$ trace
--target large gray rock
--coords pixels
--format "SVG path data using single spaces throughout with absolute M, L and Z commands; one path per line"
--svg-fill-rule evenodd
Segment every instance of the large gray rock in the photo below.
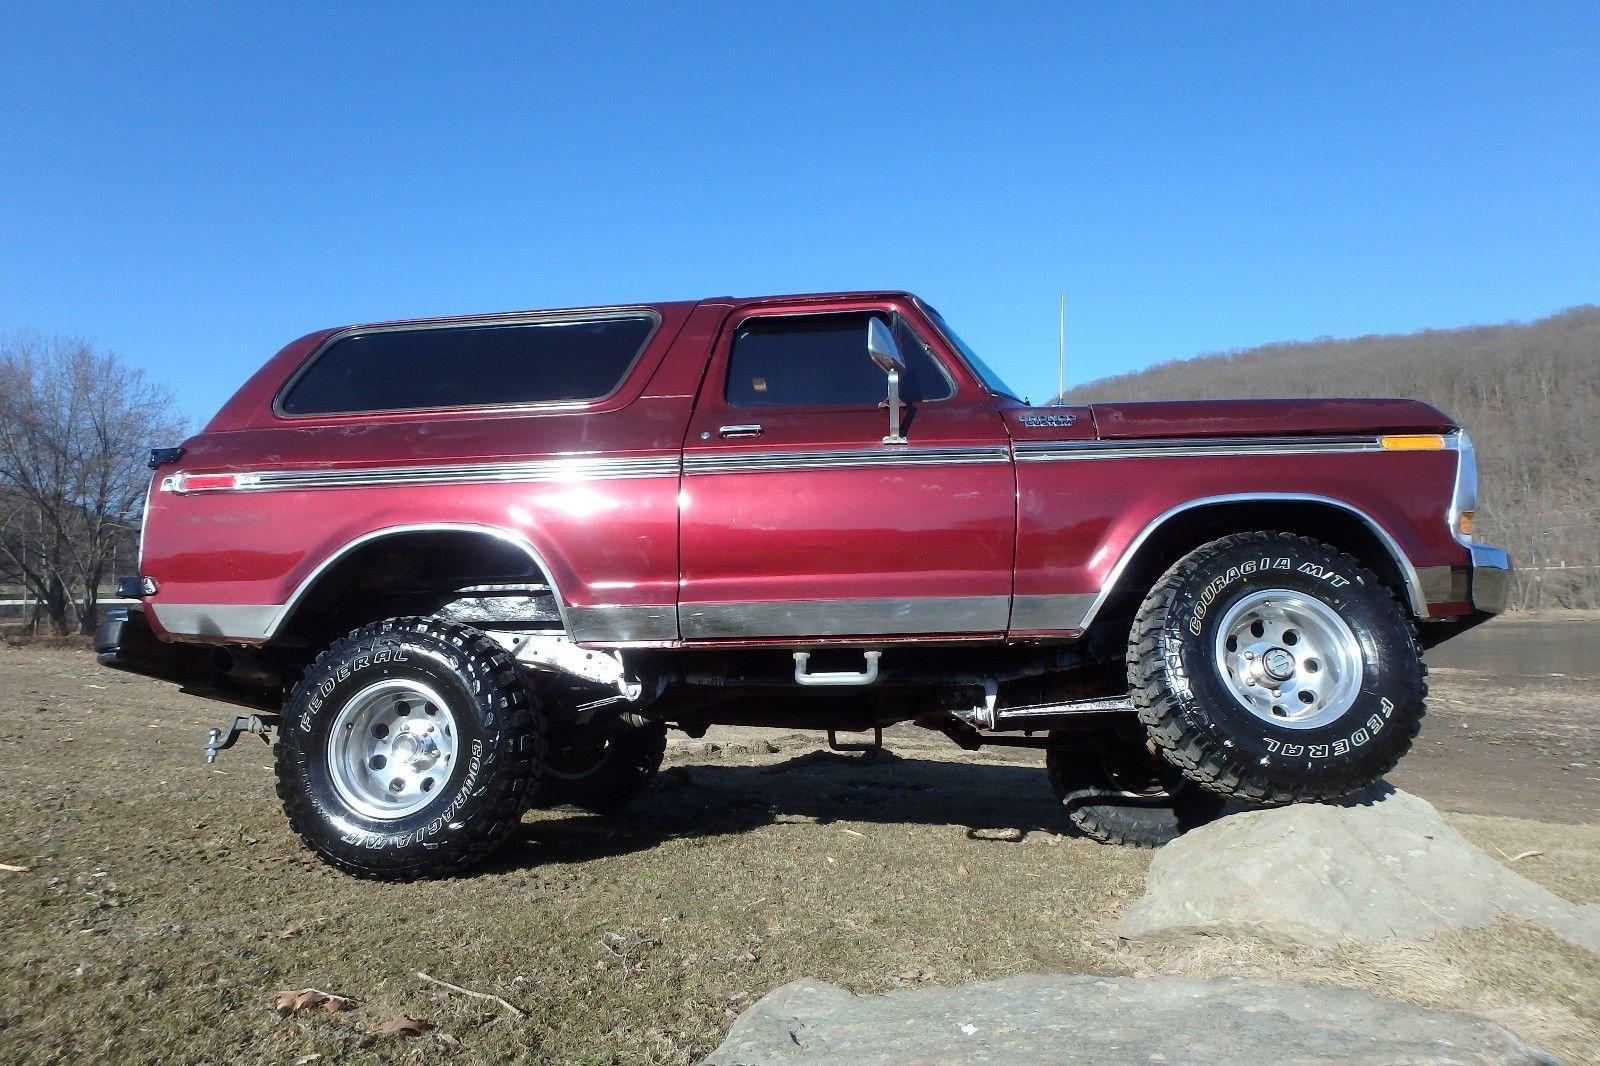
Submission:
M 1111 979 L 1086 976 L 1024 976 L 954 988 L 922 988 L 860 998 L 824 981 L 800 980 L 777 989 L 744 1012 L 706 1064 L 749 1066 L 764 1064 L 1043 1063 L 1148 1064 L 1155 1063 L 1397 1063 L 1420 1064 L 1555 1063 L 1554 1059 L 1499 1025 L 1471 1015 L 1435 1012 L 1355 991 L 1252 979 L 1196 980 L 1175 978 Z
M 1369 942 L 1386 937 L 1421 938 L 1443 929 L 1480 926 L 1511 915 L 1549 929 L 1576 944 L 1600 954 L 1600 908 L 1576 906 L 1499 864 L 1447 825 L 1431 805 L 1416 796 L 1384 788 L 1338 805 L 1306 804 L 1234 814 L 1181 837 L 1158 851 L 1148 873 L 1145 895 L 1125 911 L 1115 929 L 1127 938 L 1161 934 L 1233 932 L 1323 946 L 1345 938 Z

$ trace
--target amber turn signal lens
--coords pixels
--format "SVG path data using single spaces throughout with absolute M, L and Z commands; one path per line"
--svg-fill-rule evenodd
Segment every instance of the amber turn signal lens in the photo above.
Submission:
M 1473 533 L 1473 528 L 1475 512 L 1471 510 L 1465 510 L 1460 513 L 1458 520 L 1458 532 L 1464 536 L 1471 536 Z
M 1386 450 L 1442 450 L 1445 446 L 1444 436 L 1435 434 L 1423 434 L 1421 435 L 1387 435 L 1379 438 L 1380 445 Z

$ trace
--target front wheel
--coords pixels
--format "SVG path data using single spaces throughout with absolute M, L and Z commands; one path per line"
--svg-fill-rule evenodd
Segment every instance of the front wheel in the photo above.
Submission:
M 1147 596 L 1133 624 L 1128 660 L 1130 695 L 1159 753 L 1204 789 L 1256 803 L 1338 799 L 1376 782 L 1406 753 L 1421 724 L 1426 696 L 1425 673 L 1412 624 L 1389 589 L 1351 557 L 1321 543 L 1291 534 L 1259 532 L 1226 537 L 1200 547 L 1173 566 Z
M 319 656 L 286 701 L 276 744 L 278 792 L 292 828 L 326 863 L 357 876 L 398 881 L 457 873 L 482 860 L 516 829 L 530 786 L 537 781 L 544 757 L 544 722 L 536 699 L 506 651 L 479 630 L 433 619 L 398 618 L 366 626 L 335 642 Z

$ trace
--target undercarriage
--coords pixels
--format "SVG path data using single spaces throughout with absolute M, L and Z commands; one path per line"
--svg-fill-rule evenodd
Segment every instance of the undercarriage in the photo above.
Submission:
M 185 690 L 247 707 L 208 737 L 208 759 L 249 733 L 275 736 L 274 755 L 292 826 L 324 859 L 357 875 L 400 879 L 463 870 L 499 844 L 528 807 L 568 806 L 614 814 L 646 790 L 662 763 L 669 729 L 701 737 L 714 725 L 821 731 L 836 751 L 881 749 L 886 727 L 908 725 L 940 733 L 962 748 L 1021 747 L 1045 751 L 1049 781 L 1073 826 L 1102 841 L 1153 847 L 1219 812 L 1225 799 L 1255 805 L 1338 798 L 1378 781 L 1408 749 L 1424 712 L 1426 685 L 1415 627 L 1391 591 L 1357 561 L 1305 536 L 1259 531 L 1216 539 L 1171 568 L 1131 616 L 1113 616 L 1078 640 L 1011 642 L 930 638 L 613 648 L 585 647 L 568 638 L 544 588 L 481 585 L 409 602 L 432 610 L 365 621 L 325 644 L 209 647 L 157 641 L 137 611 L 103 626 L 96 642 L 106 665 L 177 681 Z M 1266 551 L 1286 560 L 1282 567 L 1254 566 Z
M 619 718 L 659 723 L 698 737 L 717 724 L 881 735 L 882 728 L 908 722 L 942 733 L 968 751 L 991 745 L 1046 748 L 1051 730 L 1087 735 L 1128 725 L 1134 717 L 1121 660 L 1094 656 L 1090 643 L 1048 646 L 928 645 L 619 652 L 578 647 L 543 617 L 523 622 L 505 610 L 465 620 L 456 608 L 436 615 L 475 626 L 508 651 L 544 700 L 550 716 L 576 726 L 599 725 Z M 180 683 L 185 691 L 252 709 L 212 733 L 207 749 L 212 759 L 242 732 L 264 732 L 275 723 L 294 658 L 282 651 L 167 644 L 154 639 L 139 611 L 105 622 L 96 640 L 103 664 Z M 473 606 L 498 601 L 474 597 Z

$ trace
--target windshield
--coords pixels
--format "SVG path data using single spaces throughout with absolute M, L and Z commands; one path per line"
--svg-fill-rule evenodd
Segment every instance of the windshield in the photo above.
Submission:
M 922 307 L 947 340 L 957 348 L 973 371 L 978 375 L 987 391 L 993 394 L 1017 400 L 1021 399 L 976 353 L 948 324 L 938 312 L 930 306 L 923 303 Z

